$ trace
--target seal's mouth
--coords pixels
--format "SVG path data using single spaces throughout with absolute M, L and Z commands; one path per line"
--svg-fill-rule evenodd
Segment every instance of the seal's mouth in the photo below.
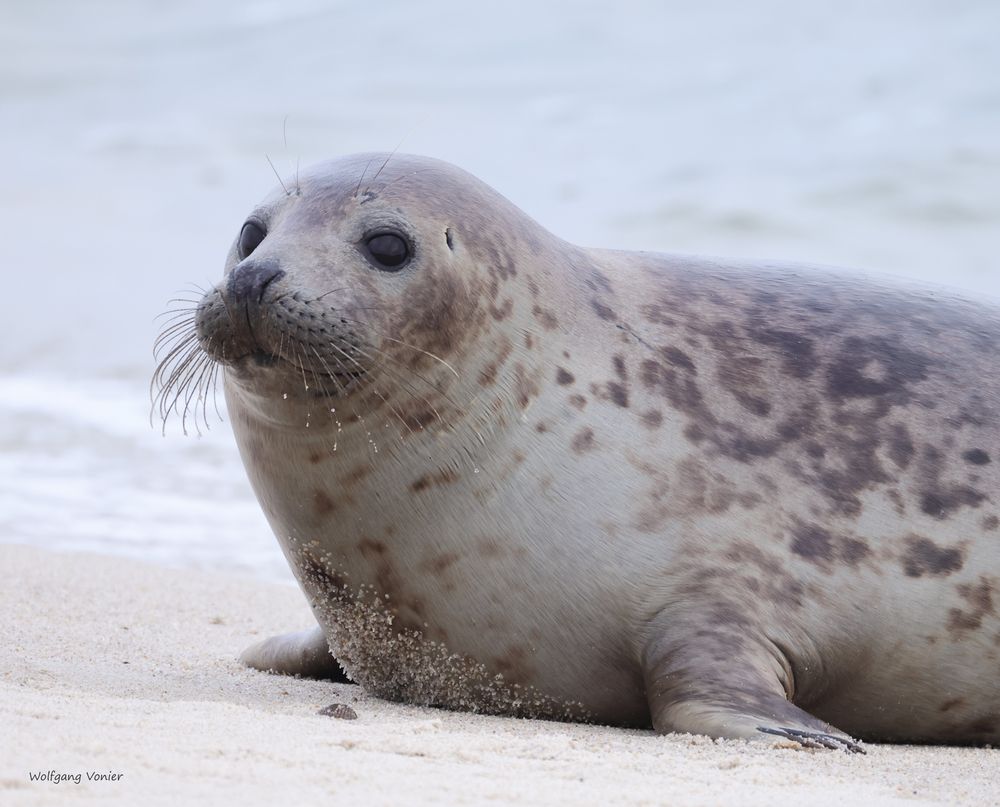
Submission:
M 194 421 L 208 427 L 207 409 L 215 397 L 219 368 L 225 368 L 229 378 L 259 396 L 276 398 L 341 399 L 363 388 L 374 367 L 378 350 L 360 335 L 367 330 L 359 318 L 353 318 L 344 308 L 333 308 L 322 297 L 297 290 L 281 290 L 277 282 L 268 284 L 257 298 L 229 300 L 225 282 L 205 293 L 200 300 L 178 298 L 186 307 L 172 309 L 153 350 L 158 362 L 150 387 L 154 413 L 158 410 L 164 425 L 171 412 L 180 416 L 185 431 L 189 414 L 198 414 Z
M 369 372 L 373 350 L 359 334 L 361 323 L 323 301 L 322 296 L 314 296 L 302 291 L 277 288 L 278 283 L 271 283 L 262 290 L 259 297 L 231 299 L 230 284 L 221 285 L 205 294 L 195 311 L 194 323 L 200 348 L 213 360 L 235 370 L 248 380 L 255 376 L 289 373 L 313 380 L 338 395 L 345 384 L 355 384 Z
M 281 358 L 275 354 L 266 351 L 261 349 L 258 349 L 251 353 L 250 357 L 256 365 L 263 367 L 268 367 L 273 366 L 279 362 Z

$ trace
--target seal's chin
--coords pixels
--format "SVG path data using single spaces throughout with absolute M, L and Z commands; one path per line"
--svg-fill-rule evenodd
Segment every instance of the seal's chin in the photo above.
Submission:
M 241 385 L 250 388 L 259 395 L 279 395 L 283 398 L 298 397 L 333 399 L 343 398 L 353 393 L 364 384 L 367 374 L 362 367 L 353 371 L 338 367 L 332 367 L 326 362 L 305 363 L 261 348 L 257 348 L 240 358 L 224 362 L 234 380 Z

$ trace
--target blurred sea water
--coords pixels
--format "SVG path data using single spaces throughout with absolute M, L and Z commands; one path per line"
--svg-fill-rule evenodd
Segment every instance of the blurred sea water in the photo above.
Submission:
M 226 422 L 199 438 L 150 424 L 148 389 L 157 316 L 175 294 L 213 283 L 247 210 L 276 183 L 265 154 L 288 176 L 302 165 L 347 152 L 398 148 L 454 161 L 486 180 L 559 236 L 593 246 L 794 259 L 916 278 L 1000 299 L 1000 4 L 987 0 L 804 3 L 670 2 L 567 3 L 349 2 L 67 2 L 0 3 L 0 143 L 6 156 L 0 212 L 4 289 L 0 305 L 0 540 L 131 555 L 166 564 L 219 568 L 287 580 L 285 563 L 250 492 Z

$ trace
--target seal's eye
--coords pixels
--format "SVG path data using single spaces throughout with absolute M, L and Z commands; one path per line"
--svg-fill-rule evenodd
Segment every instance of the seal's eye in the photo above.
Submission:
M 367 251 L 378 267 L 386 271 L 395 271 L 399 269 L 406 263 L 410 256 L 410 251 L 407 241 L 401 236 L 395 233 L 381 233 L 370 237 L 366 242 Z
M 266 237 L 266 231 L 258 223 L 251 221 L 247 221 L 243 226 L 239 238 L 237 249 L 239 259 L 242 260 L 249 256 Z

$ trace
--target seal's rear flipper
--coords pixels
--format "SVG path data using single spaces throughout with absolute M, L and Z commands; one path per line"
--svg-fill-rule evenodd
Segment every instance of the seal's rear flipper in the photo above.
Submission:
M 317 679 L 326 679 L 341 683 L 352 683 L 331 653 L 325 636 L 319 626 L 309 630 L 272 637 L 245 649 L 238 659 L 244 664 L 260 671 Z
M 726 610 L 733 622 L 716 618 L 695 626 L 690 618 L 668 619 L 663 615 L 656 621 L 660 628 L 651 636 L 641 656 L 648 700 L 654 728 L 660 733 L 685 732 L 716 737 L 775 742 L 777 736 L 809 748 L 825 748 L 864 753 L 862 746 L 848 736 L 791 703 L 787 695 L 795 685 L 789 680 L 791 667 L 774 644 L 755 636 L 750 620 L 744 621 L 738 612 Z

